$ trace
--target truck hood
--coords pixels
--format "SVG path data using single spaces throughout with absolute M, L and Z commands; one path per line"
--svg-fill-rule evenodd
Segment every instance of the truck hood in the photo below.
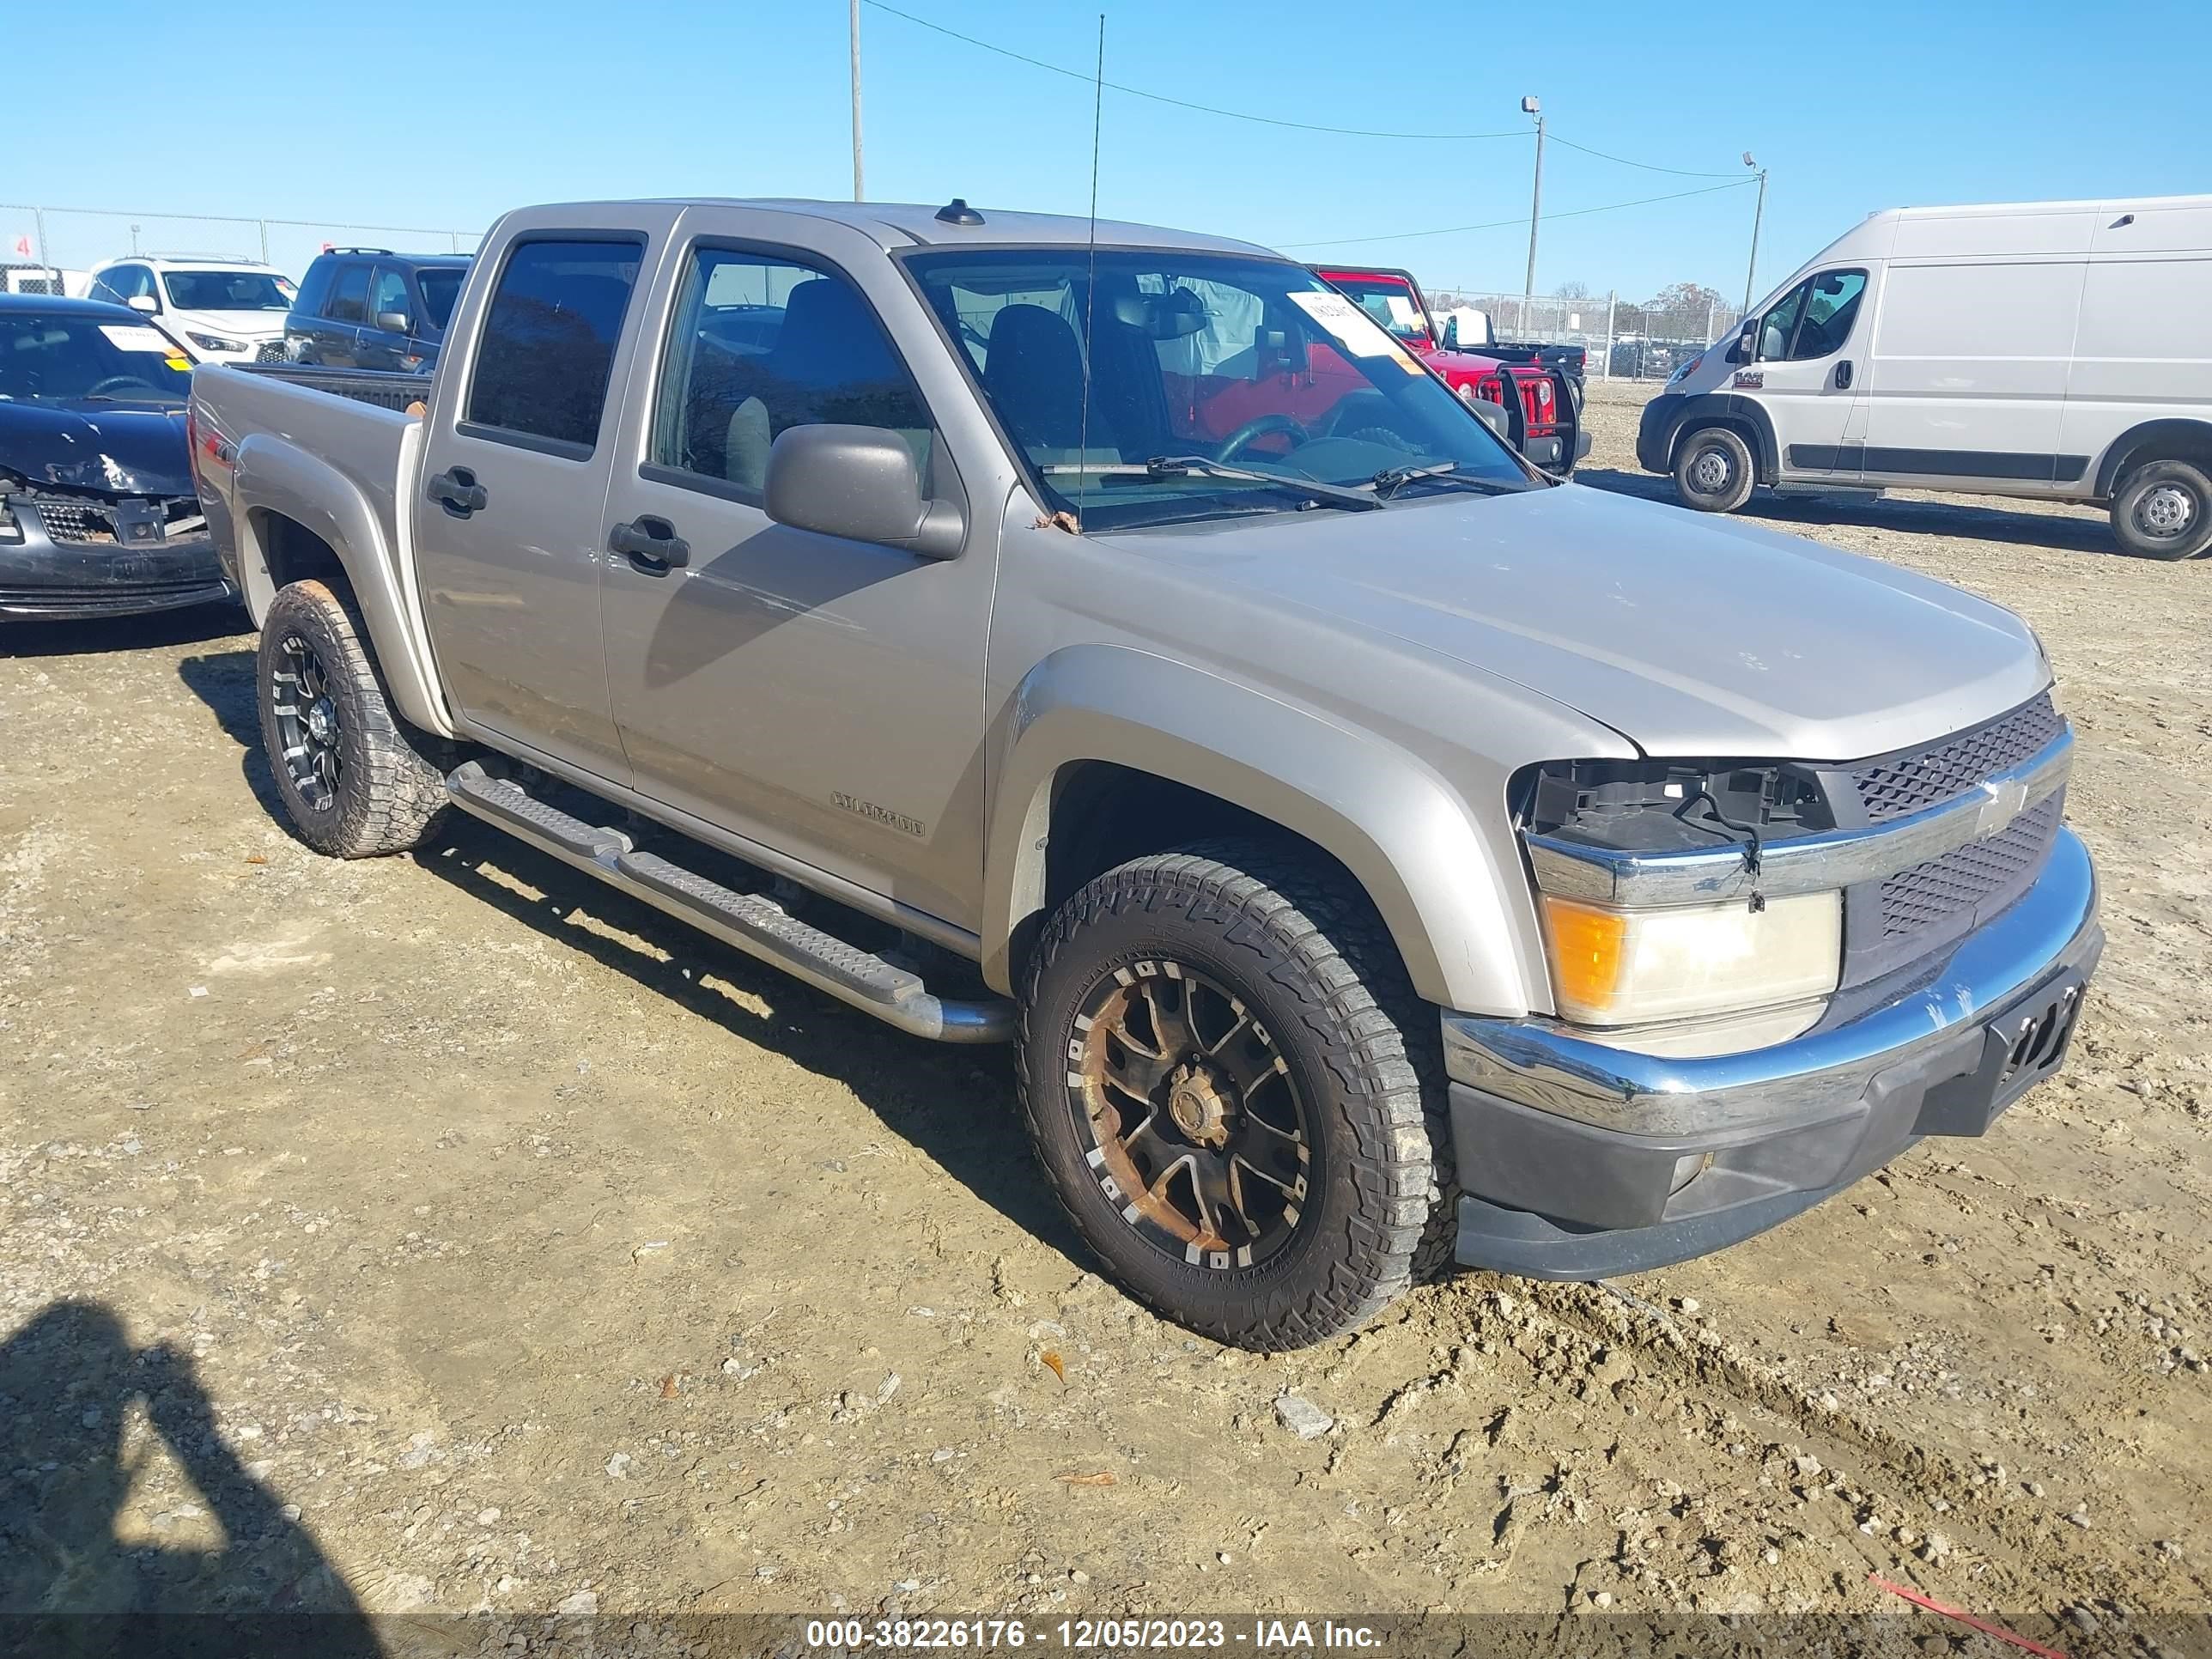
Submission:
M 1501 360 L 1460 349 L 1439 349 L 1423 355 L 1425 362 L 1439 374 L 1451 380 L 1455 377 L 1474 377 L 1498 372 L 1504 366 Z
M 88 398 L 37 402 L 0 400 L 0 470 L 16 473 L 32 483 L 124 495 L 192 496 L 196 489 L 190 475 L 183 404 L 165 401 L 124 404 Z
M 1375 513 L 1267 515 L 1194 534 L 1155 532 L 1128 536 L 1149 552 L 1205 568 L 1208 580 L 1243 584 L 1264 603 L 1295 606 L 1511 681 L 1613 728 L 1651 756 L 1820 762 L 1862 758 L 1932 741 L 2028 700 L 2050 680 L 2033 633 L 2013 613 L 1929 578 L 1758 527 L 1571 484 L 1504 496 L 1424 497 Z M 1360 688 L 1328 684 L 1325 663 L 1294 670 L 1332 702 L 1357 702 Z

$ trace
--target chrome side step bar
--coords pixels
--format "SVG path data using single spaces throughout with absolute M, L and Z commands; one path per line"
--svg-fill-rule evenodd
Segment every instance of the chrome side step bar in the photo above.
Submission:
M 930 994 L 920 975 L 810 926 L 763 894 L 738 892 L 652 853 L 637 850 L 628 835 L 607 827 L 596 827 L 544 803 L 510 780 L 495 778 L 472 760 L 449 775 L 445 786 L 453 805 L 625 892 L 908 1033 L 941 1042 L 985 1043 L 1012 1041 L 1018 1019 L 1013 1004 L 1000 998 L 950 1001 Z

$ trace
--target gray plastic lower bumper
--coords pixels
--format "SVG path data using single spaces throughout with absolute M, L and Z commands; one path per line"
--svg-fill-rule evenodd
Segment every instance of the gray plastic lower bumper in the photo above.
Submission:
M 2043 875 L 2017 903 L 1960 945 L 1941 970 L 1916 989 L 1846 1024 L 1747 1054 L 1673 1060 L 1600 1045 L 1554 1021 L 1445 1017 L 1454 1146 L 1462 1188 L 1457 1255 L 1462 1263 L 1541 1278 L 1585 1279 L 1653 1267 L 1708 1253 L 1780 1223 L 1850 1185 L 1928 1134 L 1979 1134 L 2013 1100 L 2059 1068 L 2102 943 L 2091 863 L 2077 838 L 2062 830 Z

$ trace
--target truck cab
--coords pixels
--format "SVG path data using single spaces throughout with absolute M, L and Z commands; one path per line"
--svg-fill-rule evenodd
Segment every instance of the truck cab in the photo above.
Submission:
M 1416 280 L 1408 272 L 1391 269 L 1314 265 L 1315 273 L 1346 295 L 1446 382 L 1464 401 L 1498 404 L 1506 410 L 1511 441 L 1534 463 L 1565 477 L 1588 452 L 1588 439 L 1580 428 L 1576 398 L 1566 378 L 1535 363 L 1518 363 L 1448 344 Z

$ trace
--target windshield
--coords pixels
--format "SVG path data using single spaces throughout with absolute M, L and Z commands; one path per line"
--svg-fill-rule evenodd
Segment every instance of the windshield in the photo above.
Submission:
M 1403 343 L 1425 349 L 1431 344 L 1427 322 L 1407 281 L 1383 276 L 1359 276 L 1346 273 L 1329 273 L 1326 280 L 1357 304 L 1375 322 Z
M 951 336 L 958 342 L 1000 426 L 1021 449 L 1053 510 L 1073 512 L 1086 530 L 1242 512 L 1300 510 L 1317 504 L 1292 482 L 1368 487 L 1387 474 L 1392 495 L 1480 484 L 1494 489 L 1535 487 L 1516 459 L 1456 398 L 1351 302 L 1298 265 L 1262 257 L 1068 247 L 915 253 L 905 261 Z M 1262 477 L 1255 480 L 1146 466 L 1156 458 L 1195 458 Z M 1407 471 L 1427 468 L 1437 476 L 1408 482 Z
M 271 273 L 218 270 L 174 270 L 161 273 L 171 307 L 188 311 L 288 311 L 295 289 L 289 280 Z
M 441 332 L 447 327 L 465 275 L 463 270 L 446 267 L 428 267 L 417 270 L 416 276 L 429 323 Z
M 24 403 L 98 397 L 117 400 L 182 401 L 189 395 L 191 383 L 190 363 L 179 348 L 152 325 L 136 322 L 107 322 L 92 315 L 9 312 L 0 313 L 0 398 Z

